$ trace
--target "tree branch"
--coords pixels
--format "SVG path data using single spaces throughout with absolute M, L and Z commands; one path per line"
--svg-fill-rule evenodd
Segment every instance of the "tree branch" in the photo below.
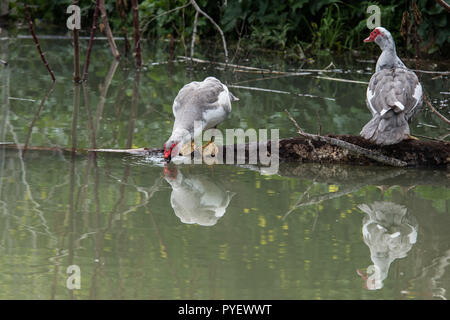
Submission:
M 305 138 L 315 141 L 319 141 L 343 148 L 355 154 L 365 156 L 365 157 L 376 161 L 380 163 L 392 166 L 399 167 L 403 167 L 408 166 L 406 162 L 393 158 L 387 157 L 381 154 L 344 141 L 334 138 L 311 134 L 307 133 L 303 131 L 289 112 L 285 108 L 285 111 L 292 122 L 293 122 L 297 129 L 299 134 Z
M 135 61 L 137 69 L 141 68 L 142 64 L 142 60 L 140 42 L 140 37 L 139 20 L 138 1 L 136 0 L 132 0 L 133 23 L 134 31 L 134 37 L 135 57 Z
M 192 38 L 190 52 L 191 62 L 192 60 L 194 55 L 195 39 L 197 31 L 197 27 L 198 21 L 199 12 L 197 10 L 194 18 L 194 22 Z
M 54 74 L 49 65 L 42 51 L 37 37 L 34 32 L 33 24 L 31 18 L 26 2 L 24 2 L 24 6 L 29 26 L 30 32 L 35 42 L 38 51 L 44 64 L 46 67 L 54 83 L 56 80 Z
M 94 35 L 95 35 L 95 31 L 97 27 L 97 20 L 99 9 L 99 1 L 101 0 L 96 0 L 95 8 L 93 16 L 93 22 L 91 30 L 89 43 L 86 55 L 84 68 L 83 73 L 83 81 L 86 81 L 87 79 L 88 70 L 90 61 L 90 56 L 92 48 Z
M 204 16 L 213 24 L 220 34 L 222 39 L 224 49 L 225 61 L 227 64 L 228 62 L 228 55 L 227 46 L 224 34 L 220 27 L 217 24 L 210 16 L 203 11 L 201 9 L 195 1 L 196 0 L 190 0 L 190 3 L 194 6 L 195 10 Z
M 443 7 L 444 7 L 444 9 L 448 12 L 450 12 L 450 5 L 449 5 L 443 0 L 434 0 Z
M 424 93 L 423 95 L 423 99 L 424 101 L 433 113 L 434 113 L 442 120 L 448 124 L 450 124 L 450 120 L 448 119 L 436 110 L 433 106 L 428 99 L 428 98 Z
M 119 59 L 120 58 L 120 54 L 118 50 L 111 30 L 108 19 L 105 6 L 105 0 L 100 0 L 99 5 L 99 9 L 101 13 L 102 22 L 104 26 L 105 30 L 105 34 L 106 34 L 111 51 L 115 59 Z

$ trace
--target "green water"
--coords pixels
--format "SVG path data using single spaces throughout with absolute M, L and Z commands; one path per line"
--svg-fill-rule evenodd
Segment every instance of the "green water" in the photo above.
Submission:
M 237 63 L 284 71 L 294 71 L 301 68 L 322 69 L 333 60 L 335 72 L 286 77 L 238 71 L 219 66 L 181 62 L 147 65 L 137 80 L 132 67 L 124 61 L 117 65 L 112 64 L 106 42 L 95 42 L 85 100 L 83 89 L 72 84 L 72 49 L 68 40 L 42 40 L 41 44 L 58 80 L 42 109 L 37 113 L 40 103 L 50 88 L 49 77 L 30 39 L 1 40 L 1 59 L 9 61 L 8 67 L 1 66 L 2 102 L 0 125 L 0 141 L 38 146 L 55 147 L 54 151 L 28 151 L 0 148 L 0 299 L 436 299 L 449 298 L 450 282 L 450 198 L 449 173 L 445 170 L 416 170 L 282 163 L 276 175 L 262 175 L 257 167 L 181 165 L 165 176 L 163 160 L 159 158 L 105 154 L 82 154 L 74 156 L 67 152 L 57 151 L 57 147 L 100 148 L 161 147 L 171 132 L 173 121 L 171 111 L 173 99 L 183 84 L 213 75 L 225 82 L 240 100 L 233 108 L 231 116 L 220 128 L 280 129 L 280 137 L 295 136 L 295 129 L 283 111 L 287 108 L 305 130 L 356 135 L 371 116 L 364 103 L 366 84 L 339 82 L 317 77 L 334 77 L 367 82 L 375 64 L 344 57 L 325 57 L 312 64 L 288 63 L 278 56 L 255 54 Z M 448 76 L 422 73 L 421 81 L 434 102 L 448 114 Z M 414 134 L 438 138 L 448 134 L 448 129 L 432 114 L 424 110 L 410 127 Z M 167 44 L 144 44 L 144 56 L 147 63 L 167 61 Z M 80 289 L 67 289 L 67 267 L 77 265 L 80 269 Z M 233 85 L 282 91 L 290 93 L 256 91 L 248 88 L 232 88 Z M 210 56 L 201 58 L 221 60 L 219 46 Z M 430 63 L 422 69 L 447 70 Z M 183 48 L 178 44 L 176 54 L 183 54 Z

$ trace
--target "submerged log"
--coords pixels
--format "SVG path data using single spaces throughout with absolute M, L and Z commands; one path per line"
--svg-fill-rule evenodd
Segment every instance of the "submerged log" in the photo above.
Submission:
M 406 140 L 395 145 L 385 146 L 380 146 L 366 140 L 359 136 L 345 135 L 327 135 L 326 137 L 334 138 L 378 153 L 384 156 L 397 159 L 406 163 L 408 167 L 447 167 L 450 163 L 450 143 L 446 142 L 422 140 Z M 372 165 L 379 163 L 362 155 L 352 153 L 348 150 L 320 141 L 310 141 L 316 150 L 314 150 L 305 138 L 300 137 L 298 138 L 284 139 L 280 140 L 280 158 L 286 161 L 319 162 L 324 163 L 345 163 L 367 165 Z
M 405 140 L 398 144 L 389 146 L 378 146 L 358 136 L 346 135 L 330 135 L 324 136 L 347 142 L 376 153 L 382 156 L 393 158 L 406 163 L 406 167 L 437 167 L 446 169 L 450 168 L 450 143 L 430 140 Z M 380 165 L 380 163 L 361 154 L 353 153 L 347 149 L 318 140 L 311 140 L 304 137 L 278 139 L 278 161 L 285 162 L 326 163 L 368 165 Z M 234 159 L 234 164 L 266 164 L 267 158 L 276 159 L 276 149 L 272 155 L 272 145 L 276 141 L 253 143 L 219 146 L 219 152 L 216 156 L 216 163 L 229 163 L 226 157 Z M 78 149 L 28 146 L 27 150 L 55 151 L 74 152 L 78 154 L 84 154 L 90 152 L 124 154 L 139 156 L 148 156 L 163 157 L 163 150 L 158 148 L 152 149 L 148 148 L 128 149 Z M 0 148 L 13 149 L 23 149 L 23 147 L 15 144 L 0 143 Z M 262 154 L 266 159 L 260 159 L 260 149 Z

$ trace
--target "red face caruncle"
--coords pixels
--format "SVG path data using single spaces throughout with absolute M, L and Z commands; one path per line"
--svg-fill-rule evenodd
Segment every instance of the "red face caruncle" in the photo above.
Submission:
M 383 36 L 383 35 L 379 29 L 377 28 L 375 28 L 365 40 L 364 38 L 364 42 L 374 42 L 376 38 L 380 35 Z
M 171 159 L 171 155 L 173 148 L 179 143 L 173 143 L 168 150 L 166 147 L 166 145 L 164 145 L 164 158 L 166 161 L 170 161 Z

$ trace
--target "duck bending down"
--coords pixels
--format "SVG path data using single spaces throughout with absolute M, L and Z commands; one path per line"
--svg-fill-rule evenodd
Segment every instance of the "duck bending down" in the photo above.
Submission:
M 418 139 L 410 136 L 410 129 L 408 124 L 419 111 L 422 106 L 422 87 L 415 73 L 407 68 L 397 55 L 394 41 L 392 36 L 389 31 L 381 27 L 377 27 L 371 33 L 369 37 L 364 40 L 364 42 L 374 42 L 381 48 L 382 52 L 376 64 L 376 71 L 372 76 L 369 83 L 366 94 L 366 103 L 368 108 L 371 112 L 373 118 L 365 125 L 360 133 L 362 137 L 379 145 L 390 145 L 398 143 L 406 139 Z
M 164 145 L 164 157 L 167 162 L 170 162 L 172 156 L 177 156 L 180 152 L 184 155 L 190 154 L 193 150 L 193 142 L 196 137 L 202 134 L 203 131 L 215 127 L 226 119 L 232 110 L 230 102 L 239 100 L 228 90 L 227 86 L 214 77 L 208 77 L 201 82 L 194 81 L 186 85 L 180 90 L 173 103 L 173 112 L 175 120 L 171 136 Z M 217 147 L 212 143 L 214 136 L 203 148 L 203 152 L 208 152 L 204 149 L 208 147 L 212 155 L 217 151 Z
M 170 202 L 175 214 L 183 224 L 197 224 L 203 226 L 212 226 L 216 224 L 220 218 L 224 216 L 232 198 L 236 193 L 225 190 L 220 179 L 214 179 L 210 175 L 192 173 L 183 175 L 180 170 L 173 168 L 174 170 L 164 169 L 164 178 L 170 185 L 172 190 Z

